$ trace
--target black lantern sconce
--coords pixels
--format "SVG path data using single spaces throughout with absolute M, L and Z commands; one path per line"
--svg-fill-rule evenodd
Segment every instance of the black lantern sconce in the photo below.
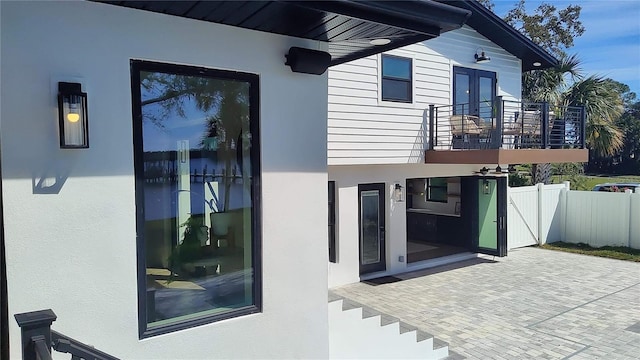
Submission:
M 483 179 L 483 194 L 490 194 L 491 190 L 489 181 L 487 179 Z
M 60 148 L 66 149 L 85 148 L 89 148 L 88 129 L 87 100 L 87 94 L 82 91 L 80 83 L 58 82 L 58 98 L 59 126 Z
M 394 186 L 393 197 L 395 202 L 401 202 L 405 201 L 405 192 L 403 186 L 398 183 L 397 182 Z

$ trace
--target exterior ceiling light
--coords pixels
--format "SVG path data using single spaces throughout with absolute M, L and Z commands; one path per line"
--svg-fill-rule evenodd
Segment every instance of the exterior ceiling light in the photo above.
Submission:
M 533 63 L 533 66 L 538 67 L 540 67 L 542 64 L 541 63 L 536 61 L 536 62 Z
M 87 100 L 87 94 L 81 90 L 81 84 L 77 83 L 58 82 L 58 108 L 60 148 L 89 148 L 88 129 Z
M 392 42 L 390 41 L 392 40 L 385 38 L 380 38 L 376 39 L 373 39 L 368 42 L 372 45 L 379 46 L 386 45 Z
M 490 57 L 486 56 L 486 55 L 483 48 L 477 48 L 474 56 L 476 63 L 486 63 L 490 61 L 491 60 Z M 480 54 L 479 52 L 480 50 Z

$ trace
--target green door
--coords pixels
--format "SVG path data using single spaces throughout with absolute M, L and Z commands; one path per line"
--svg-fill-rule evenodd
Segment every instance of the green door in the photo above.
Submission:
M 497 256 L 506 256 L 506 178 L 488 178 L 484 177 L 478 179 L 477 184 L 478 215 L 477 222 L 477 252 Z

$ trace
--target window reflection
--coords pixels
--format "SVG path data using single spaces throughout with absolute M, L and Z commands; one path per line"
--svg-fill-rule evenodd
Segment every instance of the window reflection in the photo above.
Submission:
M 150 72 L 140 71 L 140 103 L 142 118 L 142 149 L 143 194 L 144 220 L 143 234 L 146 269 L 146 311 L 148 327 L 154 327 L 202 316 L 226 312 L 255 304 L 252 223 L 253 214 L 250 115 L 250 82 L 212 76 L 194 76 L 165 72 Z

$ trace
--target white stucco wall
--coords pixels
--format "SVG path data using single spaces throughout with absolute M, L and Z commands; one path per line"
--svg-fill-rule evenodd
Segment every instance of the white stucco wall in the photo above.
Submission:
M 324 44 L 92 2 L 1 2 L 2 164 L 11 355 L 15 359 L 20 358 L 20 333 L 12 314 L 50 308 L 59 316 L 52 328 L 124 359 L 303 358 L 328 358 L 327 296 L 326 149 L 327 77 L 292 73 L 284 64 L 284 56 L 291 45 L 323 50 Z M 262 172 L 262 258 L 263 312 L 142 340 L 138 340 L 136 264 L 136 238 L 130 66 L 130 58 L 234 70 L 259 74 Z M 79 78 L 88 94 L 91 148 L 83 150 L 59 150 L 56 113 L 56 81 Z
M 405 184 L 406 179 L 413 178 L 462 176 L 472 175 L 476 171 L 483 165 L 413 164 L 396 165 L 365 165 L 343 166 L 329 166 L 329 180 L 336 181 L 336 221 L 337 233 L 336 237 L 337 263 L 329 263 L 329 287 L 333 287 L 360 281 L 359 268 L 358 198 L 358 184 L 385 183 L 387 191 L 385 202 L 386 264 L 386 271 L 379 275 L 387 275 L 405 272 L 409 270 L 406 260 L 406 202 L 395 202 L 392 198 L 392 193 L 395 183 Z M 399 261 L 400 256 L 404 256 L 404 262 Z

